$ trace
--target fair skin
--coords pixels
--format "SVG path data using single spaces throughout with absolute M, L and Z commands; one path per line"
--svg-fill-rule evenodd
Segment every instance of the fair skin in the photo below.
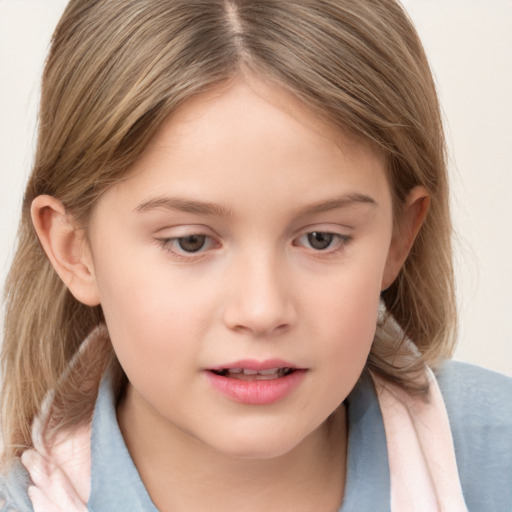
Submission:
M 337 511 L 342 500 L 345 477 L 347 432 L 344 401 L 363 370 L 375 332 L 379 294 L 394 281 L 428 208 L 427 194 L 420 186 L 412 190 L 399 218 L 400 236 L 394 228 L 391 197 L 383 157 L 347 134 L 326 125 L 291 96 L 268 84 L 239 82 L 188 101 L 161 128 L 127 179 L 110 188 L 97 203 L 88 230 L 87 245 L 58 200 L 45 195 L 36 198 L 32 208 L 34 223 L 50 260 L 77 299 L 87 304 L 102 306 L 115 351 L 130 381 L 125 398 L 118 410 L 118 419 L 126 443 L 148 492 L 159 510 Z M 270 390 L 283 374 L 268 377 L 234 374 L 211 376 L 248 359 L 254 365 L 277 360 L 300 376 L 286 392 L 263 404 L 258 390 L 249 401 L 224 393 L 213 382 L 268 380 Z

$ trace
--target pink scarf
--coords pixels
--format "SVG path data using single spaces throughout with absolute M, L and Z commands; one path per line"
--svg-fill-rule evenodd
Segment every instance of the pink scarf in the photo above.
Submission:
M 438 384 L 431 370 L 427 369 L 430 387 L 427 402 L 422 396 L 412 395 L 399 386 L 391 384 L 382 378 L 372 374 L 374 381 L 383 418 L 388 452 L 391 486 L 391 512 L 467 512 L 458 475 L 451 431 L 445 406 Z
M 452 438 L 446 410 L 436 379 L 431 371 L 427 370 L 430 386 L 428 402 L 421 396 L 411 395 L 398 386 L 390 383 L 372 373 L 385 426 L 391 483 L 391 512 L 467 512 L 458 476 Z M 26 451 L 22 456 L 22 461 L 30 474 L 33 484 L 28 490 L 35 512 L 87 512 L 86 506 L 90 493 L 91 459 L 91 425 L 86 426 L 69 437 L 63 437 L 49 450 L 42 444 L 41 419 L 34 421 L 33 436 L 34 448 Z

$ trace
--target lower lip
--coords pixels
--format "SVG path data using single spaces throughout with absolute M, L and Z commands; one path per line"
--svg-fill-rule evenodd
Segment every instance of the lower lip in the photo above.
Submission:
M 299 385 L 306 374 L 306 370 L 296 370 L 290 374 L 280 378 L 265 380 L 244 380 L 220 376 L 210 371 L 206 371 L 207 378 L 213 387 L 222 394 L 235 401 L 240 403 L 252 405 L 269 405 L 282 400 L 291 394 Z

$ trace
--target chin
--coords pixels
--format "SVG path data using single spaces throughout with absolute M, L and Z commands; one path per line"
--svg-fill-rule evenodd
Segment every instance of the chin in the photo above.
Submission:
M 250 460 L 267 460 L 281 457 L 291 452 L 301 444 L 308 436 L 297 432 L 283 431 L 281 432 L 276 428 L 266 430 L 262 429 L 256 429 L 249 431 L 245 429 L 241 429 L 236 432 L 228 432 L 224 438 L 218 439 L 211 443 L 212 448 L 231 458 Z
M 242 460 L 267 460 L 276 459 L 290 453 L 297 446 L 295 445 L 290 446 L 288 445 L 284 446 L 281 442 L 278 446 L 261 445 L 257 443 L 245 443 L 245 446 L 230 447 L 226 454 L 229 457 Z

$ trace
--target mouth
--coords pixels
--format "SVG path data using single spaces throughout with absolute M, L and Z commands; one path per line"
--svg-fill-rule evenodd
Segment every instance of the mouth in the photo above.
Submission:
M 248 360 L 234 362 L 220 366 L 206 369 L 206 375 L 212 387 L 230 400 L 249 405 L 268 405 L 279 402 L 292 394 L 303 382 L 308 369 L 298 367 L 286 361 L 274 359 L 264 361 Z
M 234 379 L 249 381 L 255 381 L 270 380 L 282 378 L 292 374 L 298 369 L 290 367 L 278 367 L 261 370 L 237 367 L 238 368 L 233 368 L 213 369 L 209 371 L 219 376 Z

